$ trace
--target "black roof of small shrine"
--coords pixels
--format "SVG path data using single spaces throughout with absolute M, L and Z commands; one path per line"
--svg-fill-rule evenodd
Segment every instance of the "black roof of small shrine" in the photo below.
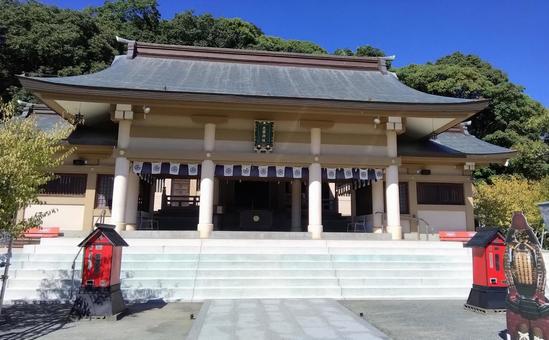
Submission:
M 480 228 L 476 233 L 463 247 L 485 247 L 496 238 L 500 234 L 504 240 L 505 236 L 502 231 L 498 228 Z
M 114 228 L 114 225 L 102 224 L 96 224 L 96 229 L 89 234 L 82 242 L 78 244 L 79 248 L 85 246 L 91 240 L 99 234 L 103 234 L 110 242 L 114 246 L 129 246 L 123 238 L 118 234 Z

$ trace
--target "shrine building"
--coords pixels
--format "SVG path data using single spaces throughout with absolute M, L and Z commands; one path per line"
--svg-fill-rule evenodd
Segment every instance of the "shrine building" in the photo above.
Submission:
M 21 84 L 43 102 L 31 108 L 40 125 L 75 123 L 76 128 L 65 141 L 76 149 L 67 161 L 55 171 L 57 177 L 45 186 L 40 198 L 45 204 L 26 207 L 25 215 L 54 208 L 56 212 L 44 218 L 44 226 L 59 227 L 63 230 L 90 230 L 97 221 L 115 224 L 118 230 L 197 230 L 200 238 L 208 238 L 215 231 L 309 232 L 312 239 L 321 239 L 324 232 L 361 232 L 390 233 L 393 239 L 402 239 L 404 233 L 433 232 L 440 230 L 474 230 L 472 170 L 493 163 L 503 163 L 514 154 L 512 150 L 489 144 L 468 133 L 466 121 L 487 107 L 489 101 L 442 97 L 421 92 L 402 84 L 386 65 L 390 57 L 351 57 L 167 45 L 127 41 L 127 53 L 116 57 L 111 66 L 97 73 L 66 77 L 20 77 Z

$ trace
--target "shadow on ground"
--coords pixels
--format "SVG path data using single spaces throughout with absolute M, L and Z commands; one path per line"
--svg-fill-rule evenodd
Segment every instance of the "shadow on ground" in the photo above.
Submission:
M 71 315 L 72 304 L 30 304 L 17 304 L 5 307 L 0 316 L 0 339 L 36 339 L 61 329 L 68 324 L 76 320 Z M 167 304 L 161 299 L 138 303 L 127 304 L 128 310 L 120 318 L 130 318 L 138 316 L 138 314 L 152 309 L 162 309 Z

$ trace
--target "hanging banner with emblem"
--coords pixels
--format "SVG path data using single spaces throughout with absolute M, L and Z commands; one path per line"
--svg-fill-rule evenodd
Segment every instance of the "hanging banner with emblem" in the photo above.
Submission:
M 344 177 L 345 179 L 349 179 L 353 178 L 353 169 L 351 168 L 344 168 Z
M 258 166 L 258 169 L 259 177 L 268 177 L 268 166 Z
M 300 167 L 294 167 L 292 168 L 293 178 L 302 178 L 302 168 Z
M 362 180 L 368 180 L 368 169 L 359 169 L 359 179 Z
M 160 162 L 153 162 L 152 164 L 151 173 L 154 174 L 159 174 L 161 173 L 162 163 Z
M 143 168 L 143 162 L 134 161 L 133 164 L 132 168 L 134 173 L 136 174 L 140 174 Z
M 376 181 L 384 179 L 383 178 L 383 170 L 381 169 L 375 169 L 375 179 Z
M 170 163 L 169 173 L 172 175 L 177 175 L 179 174 L 180 164 L 181 163 Z
M 272 152 L 273 148 L 274 140 L 274 123 L 270 121 L 255 121 L 254 140 L 254 150 L 259 153 L 268 153 Z
M 327 178 L 330 179 L 336 179 L 336 169 L 334 168 L 327 168 Z
M 241 168 L 241 175 L 247 177 L 251 175 L 251 165 L 242 165 Z
M 224 165 L 223 168 L 224 168 L 223 173 L 224 176 L 233 176 L 233 165 Z
M 190 176 L 194 176 L 198 175 L 198 165 L 196 164 L 188 164 L 188 175 Z

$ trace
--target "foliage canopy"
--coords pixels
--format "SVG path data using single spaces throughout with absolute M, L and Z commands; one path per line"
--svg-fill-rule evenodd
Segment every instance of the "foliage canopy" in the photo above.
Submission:
M 49 213 L 40 213 L 17 220 L 17 214 L 19 210 L 32 204 L 39 204 L 38 196 L 41 187 L 54 177 L 51 170 L 62 164 L 73 150 L 61 144 L 71 129 L 59 128 L 49 131 L 44 131 L 38 128 L 35 118 L 11 117 L 7 116 L 0 121 L 0 231 L 6 231 L 16 237 L 27 228 L 40 225 L 41 219 Z

